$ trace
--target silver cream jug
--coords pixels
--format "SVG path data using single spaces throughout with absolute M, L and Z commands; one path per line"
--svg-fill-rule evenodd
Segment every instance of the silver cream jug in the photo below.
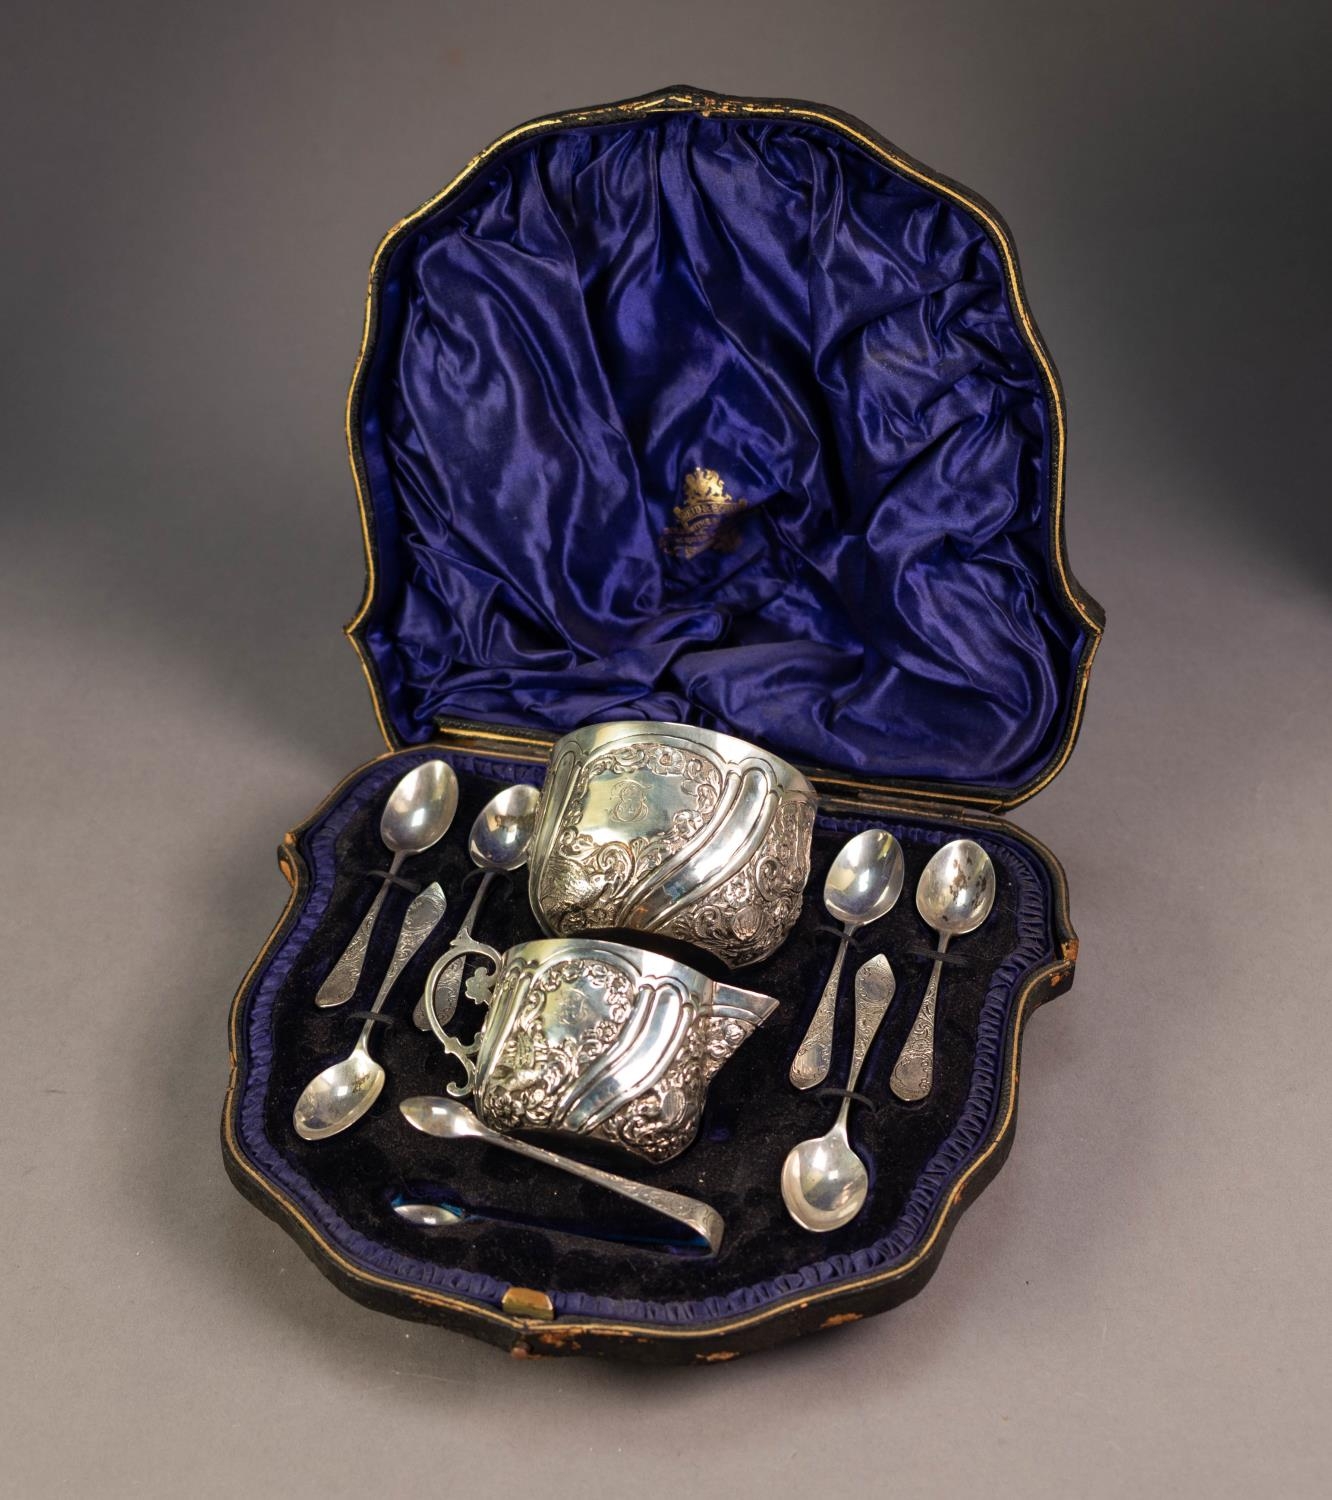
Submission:
M 474 1063 L 473 1103 L 480 1118 L 502 1131 L 541 1131 L 600 1140 L 652 1161 L 670 1160 L 694 1140 L 711 1078 L 777 1006 L 773 998 L 714 981 L 688 966 L 642 949 L 600 939 L 547 939 L 518 944 L 506 952 L 487 984 L 489 1011 L 478 1039 Z

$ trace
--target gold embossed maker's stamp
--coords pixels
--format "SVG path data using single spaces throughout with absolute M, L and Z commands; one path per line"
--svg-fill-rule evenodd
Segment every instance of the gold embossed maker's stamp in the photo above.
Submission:
M 708 551 L 733 552 L 739 544 L 738 520 L 749 504 L 745 499 L 732 497 L 727 491 L 719 473 L 712 469 L 696 468 L 686 474 L 683 487 L 683 503 L 673 508 L 674 522 L 663 531 L 660 540 L 661 549 L 679 558 L 689 559 Z

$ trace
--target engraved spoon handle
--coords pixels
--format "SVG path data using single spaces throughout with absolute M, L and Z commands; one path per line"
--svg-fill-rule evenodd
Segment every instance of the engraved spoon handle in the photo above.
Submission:
M 826 1080 L 830 1066 L 836 1003 L 844 961 L 854 928 L 848 924 L 844 930 L 833 966 L 816 1010 L 789 1070 L 789 1080 L 798 1089 L 807 1090 Z
M 844 1128 L 854 1092 L 867 1054 L 895 994 L 896 980 L 888 960 L 882 955 L 876 955 L 861 966 L 856 975 L 853 1049 L 846 1085 L 846 1091 L 837 1122 Z
M 474 1138 L 548 1165 L 603 1187 L 689 1228 L 704 1238 L 714 1255 L 720 1247 L 724 1232 L 724 1221 L 710 1205 L 684 1195 L 652 1187 L 557 1154 L 525 1141 L 498 1133 L 476 1120 L 475 1125 L 469 1124 L 468 1133 Z
M 889 1079 L 891 1091 L 904 1102 L 916 1102 L 926 1097 L 932 1089 L 936 1006 L 943 964 L 941 959 L 936 958 L 921 1006 Z M 941 932 L 937 952 L 942 955 L 947 949 L 950 936 L 949 932 Z
M 343 1004 L 350 1000 L 358 985 L 375 924 L 389 887 L 389 878 L 385 878 L 381 883 L 379 891 L 341 956 L 321 985 L 315 997 L 315 1003 L 322 1008 L 329 1008 Z M 405 856 L 400 852 L 394 855 L 389 871 L 390 878 L 397 874 Z
M 438 883 L 434 882 L 413 899 L 405 915 L 390 965 L 373 1003 L 357 1044 L 362 1049 L 367 1042 L 374 1024 L 374 1019 L 386 1001 L 403 969 L 430 935 L 443 917 L 446 907 L 445 897 Z
M 854 1017 L 855 1030 L 852 1055 L 846 1086 L 848 1092 L 854 1091 L 869 1048 L 887 1011 L 895 993 L 895 980 L 887 960 L 880 955 L 870 959 L 856 975 L 856 1003 Z

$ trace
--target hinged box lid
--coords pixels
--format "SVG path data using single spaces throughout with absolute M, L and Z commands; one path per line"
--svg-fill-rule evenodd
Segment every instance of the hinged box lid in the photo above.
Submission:
M 350 394 L 347 427 L 367 546 L 368 591 L 348 630 L 362 657 L 385 736 L 396 747 L 466 726 L 520 755 L 583 723 L 631 717 L 687 721 L 746 737 L 812 770 L 822 783 L 1005 808 L 1034 794 L 1070 754 L 1103 616 L 1067 567 L 1062 520 L 1064 417 L 1057 379 L 1025 304 L 1012 244 L 995 211 L 837 111 L 798 102 L 726 98 L 688 87 L 529 122 L 482 151 L 445 190 L 390 231 L 373 260 L 363 344 Z

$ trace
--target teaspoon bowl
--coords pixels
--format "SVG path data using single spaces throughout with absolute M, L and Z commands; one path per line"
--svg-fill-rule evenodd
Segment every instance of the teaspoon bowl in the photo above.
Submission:
M 386 1077 L 384 1068 L 358 1046 L 346 1057 L 327 1068 L 310 1081 L 298 1099 L 293 1114 L 293 1123 L 298 1135 L 307 1140 L 319 1140 L 341 1132 L 361 1118 L 374 1104 L 382 1091 Z
M 395 1214 L 405 1221 L 425 1230 L 437 1230 L 450 1228 L 463 1221 L 468 1216 L 462 1211 L 443 1204 L 421 1203 L 399 1203 L 393 1205 Z
M 993 908 L 996 891 L 995 869 L 989 855 L 980 845 L 962 838 L 945 845 L 931 858 L 921 876 L 916 893 L 917 909 L 923 920 L 937 932 L 960 936 L 974 931 L 985 921 Z
M 899 841 L 885 829 L 871 828 L 850 839 L 837 854 L 825 880 L 824 893 L 825 908 L 837 921 L 858 927 L 874 921 L 892 909 L 901 893 L 905 874 L 905 860 Z
M 800 1143 L 787 1154 L 781 1173 L 781 1193 L 788 1211 L 797 1224 L 812 1232 L 823 1232 L 840 1227 L 854 1219 L 864 1205 L 868 1189 L 868 1171 L 863 1163 L 838 1130 L 827 1135 Z
M 526 783 L 517 783 L 494 796 L 482 809 L 473 823 L 469 840 L 469 852 L 475 864 L 484 869 L 505 872 L 514 871 L 526 863 L 536 825 L 540 802 L 540 790 Z
M 381 839 L 390 851 L 407 855 L 423 853 L 435 845 L 451 825 L 457 808 L 459 789 L 456 774 L 447 762 L 438 759 L 425 762 L 404 775 L 391 792 L 381 817 Z

